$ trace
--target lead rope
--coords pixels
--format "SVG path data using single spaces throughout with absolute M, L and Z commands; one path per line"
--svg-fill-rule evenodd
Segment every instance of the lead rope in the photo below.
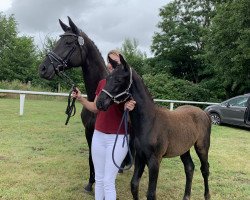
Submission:
M 112 152 L 112 159 L 115 166 L 120 170 L 128 170 L 132 167 L 133 163 L 133 158 L 130 147 L 129 148 L 128 131 L 128 115 L 129 111 L 130 110 L 126 109 L 125 110 L 122 117 L 119 127 L 117 131 L 115 140 Z M 123 143 L 122 147 L 124 147 L 125 141 L 126 141 L 128 148 L 129 155 L 130 161 L 130 163 L 128 167 L 126 169 L 125 167 L 123 168 L 117 165 L 116 161 L 115 163 L 114 154 L 116 145 L 119 134 L 119 132 L 123 123 L 124 121 L 125 129 L 125 134 L 123 139 Z

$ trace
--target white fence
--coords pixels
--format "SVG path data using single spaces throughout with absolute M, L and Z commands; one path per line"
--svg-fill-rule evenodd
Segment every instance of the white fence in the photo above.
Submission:
M 45 92 L 30 91 L 14 90 L 8 90 L 0 89 L 0 93 L 5 93 L 20 94 L 20 115 L 23 115 L 24 113 L 24 109 L 25 95 L 39 95 L 56 96 L 64 96 L 66 97 L 70 94 L 65 93 L 61 93 Z M 174 103 L 188 104 L 192 104 L 213 105 L 217 104 L 219 103 L 208 102 L 204 102 L 186 101 L 170 100 L 154 99 L 155 102 L 161 102 L 170 103 L 170 110 L 173 110 L 174 108 Z M 86 95 L 82 95 L 85 97 L 86 97 Z

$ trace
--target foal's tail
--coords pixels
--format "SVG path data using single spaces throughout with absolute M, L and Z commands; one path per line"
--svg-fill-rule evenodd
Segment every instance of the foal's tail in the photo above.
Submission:
M 211 118 L 208 112 L 204 111 L 206 114 L 211 125 L 212 121 Z M 211 127 L 211 126 L 210 125 L 210 127 Z
M 212 121 L 210 116 L 208 112 L 205 112 L 208 119 L 208 124 L 209 122 L 208 127 L 209 131 L 208 129 L 209 132 L 209 135 L 211 135 L 211 133 Z
M 211 119 L 208 113 L 203 111 L 202 115 L 200 115 L 200 122 L 199 120 L 200 126 L 200 133 L 198 138 L 194 145 L 195 145 L 195 147 L 201 150 L 201 149 L 205 152 L 202 152 L 208 154 L 208 153 L 210 146 L 211 127 L 212 126 Z
M 211 133 L 212 123 L 211 118 L 208 112 L 205 112 L 207 119 L 207 123 L 206 127 L 207 125 L 205 137 L 204 139 L 208 142 L 207 143 L 208 146 L 207 147 L 208 149 L 206 150 L 209 150 L 210 144 L 210 139 Z

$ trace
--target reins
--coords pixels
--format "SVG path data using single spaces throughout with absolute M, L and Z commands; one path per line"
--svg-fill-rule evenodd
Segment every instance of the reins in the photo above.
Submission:
M 65 125 L 67 125 L 70 119 L 70 117 L 74 116 L 76 112 L 76 108 L 75 104 L 76 98 L 72 98 L 72 102 L 71 99 L 71 95 L 73 91 L 77 92 L 76 90 L 76 86 L 74 85 L 73 84 L 72 88 L 69 93 L 68 99 L 68 103 L 66 108 L 65 113 L 67 116 L 66 120 Z M 72 113 L 73 111 L 73 115 Z
M 70 119 L 70 117 L 73 117 L 74 116 L 76 112 L 76 108 L 75 104 L 76 98 L 71 98 L 72 92 L 77 92 L 76 88 L 76 84 L 74 83 L 72 79 L 63 72 L 60 72 L 56 74 L 67 83 L 70 85 L 71 85 L 71 89 L 68 96 L 68 101 L 67 106 L 65 112 L 65 113 L 67 116 L 66 120 L 65 125 L 67 125 Z
M 122 117 L 119 127 L 117 131 L 115 140 L 112 152 L 112 159 L 115 166 L 120 170 L 128 170 L 132 167 L 133 163 L 133 158 L 130 147 L 129 147 L 128 130 L 128 117 L 129 111 L 130 110 L 126 109 L 125 110 Z M 123 143 L 122 147 L 124 147 L 126 141 L 128 148 L 129 155 L 130 161 L 130 163 L 128 167 L 126 169 L 125 167 L 123 168 L 118 165 L 117 164 L 115 161 L 114 154 L 117 141 L 119 134 L 119 132 L 123 123 L 124 121 L 125 129 L 125 134 L 123 139 Z

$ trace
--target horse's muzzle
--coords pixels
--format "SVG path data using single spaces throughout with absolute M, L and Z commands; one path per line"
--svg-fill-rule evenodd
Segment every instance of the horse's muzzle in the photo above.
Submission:
M 53 78 L 55 75 L 55 73 L 53 69 L 51 69 L 45 65 L 43 64 L 42 63 L 39 67 L 39 76 L 42 78 L 49 80 L 53 79 Z
M 105 111 L 108 110 L 108 109 L 110 106 L 111 105 L 114 103 L 111 99 L 110 97 L 103 93 L 101 93 L 97 99 L 96 103 L 97 109 L 101 111 Z

